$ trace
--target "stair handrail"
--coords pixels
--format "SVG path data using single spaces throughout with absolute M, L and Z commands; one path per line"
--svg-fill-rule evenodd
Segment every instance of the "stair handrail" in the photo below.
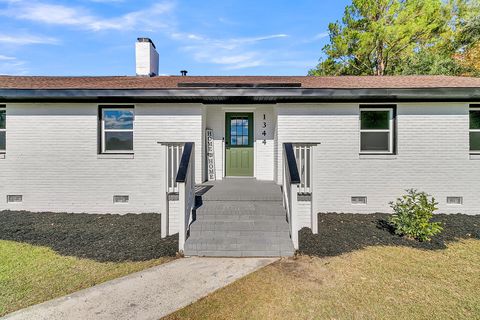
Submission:
M 298 216 L 297 204 L 298 190 L 300 182 L 300 178 L 294 151 L 293 144 L 291 143 L 284 143 L 283 154 L 283 200 L 284 206 L 287 212 L 287 217 L 289 225 L 290 235 L 295 249 L 299 249 L 298 234 Z
M 179 240 L 179 252 L 183 252 L 185 243 L 192 219 L 192 211 L 195 205 L 195 164 L 194 143 L 192 142 L 185 143 L 176 179 L 177 185 L 178 183 L 180 221 Z

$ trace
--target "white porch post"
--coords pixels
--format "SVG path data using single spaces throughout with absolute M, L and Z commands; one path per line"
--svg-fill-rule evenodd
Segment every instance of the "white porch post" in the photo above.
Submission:
M 168 201 L 169 201 L 167 192 L 168 178 L 168 173 L 164 180 L 164 183 L 161 184 L 160 191 L 161 196 L 164 197 L 164 201 L 162 201 L 161 214 L 161 238 L 165 238 L 168 234 L 168 217 L 169 213 L 168 211 L 169 205 Z M 161 145 L 161 154 L 163 154 L 164 161 L 164 165 L 163 172 L 166 173 L 168 172 L 168 161 L 167 156 L 168 158 L 167 145 Z
M 295 250 L 299 250 L 299 243 L 298 234 L 299 230 L 298 215 L 298 187 L 296 184 L 292 184 L 290 190 L 291 212 L 291 224 L 292 232 L 291 236 L 292 240 Z
M 311 154 L 311 163 L 310 161 L 311 167 L 311 229 L 313 234 L 318 234 L 318 219 L 317 196 L 317 192 L 315 192 L 317 184 L 317 170 L 316 166 L 317 152 L 318 147 L 319 146 L 315 145 L 311 147 L 312 156 Z
M 178 182 L 179 204 L 179 251 L 184 251 L 184 247 L 186 239 L 186 230 L 187 230 L 186 226 L 187 222 L 185 221 L 186 219 L 186 193 L 185 182 Z

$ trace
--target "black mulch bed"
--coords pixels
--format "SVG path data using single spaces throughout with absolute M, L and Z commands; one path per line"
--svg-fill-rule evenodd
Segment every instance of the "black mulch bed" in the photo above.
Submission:
M 446 248 L 447 243 L 461 239 L 472 238 L 480 239 L 480 215 L 475 216 L 458 214 L 454 215 L 449 215 L 439 214 L 434 216 L 433 221 L 441 221 L 444 229 L 442 233 L 432 238 L 431 242 L 420 242 L 395 235 L 392 229 L 387 222 L 389 215 L 380 213 L 370 214 L 352 214 L 320 213 L 318 216 L 318 234 L 314 235 L 309 228 L 304 228 L 300 231 L 299 238 L 300 253 L 310 255 L 321 256 L 334 256 L 360 249 L 368 246 L 381 245 L 403 246 L 431 250 L 437 250 Z
M 0 211 L 0 239 L 24 242 L 35 245 L 48 246 L 60 254 L 65 255 L 91 259 L 102 262 L 137 261 L 143 261 L 168 256 L 175 256 L 178 248 L 178 235 L 171 236 L 161 239 L 160 234 L 160 215 L 155 213 L 119 215 L 55 213 L 48 212 L 42 213 L 34 213 L 22 211 Z

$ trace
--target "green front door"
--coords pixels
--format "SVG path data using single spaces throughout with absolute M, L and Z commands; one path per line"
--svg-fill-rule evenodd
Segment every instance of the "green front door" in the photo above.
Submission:
M 253 113 L 226 113 L 226 176 L 253 176 Z

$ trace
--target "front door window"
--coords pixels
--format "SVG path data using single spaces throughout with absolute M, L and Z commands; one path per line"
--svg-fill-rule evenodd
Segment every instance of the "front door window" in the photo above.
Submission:
M 239 116 L 237 117 L 232 117 L 230 121 L 231 134 L 230 136 L 231 142 L 230 140 L 230 145 L 235 146 L 249 146 L 249 122 L 247 116 Z

